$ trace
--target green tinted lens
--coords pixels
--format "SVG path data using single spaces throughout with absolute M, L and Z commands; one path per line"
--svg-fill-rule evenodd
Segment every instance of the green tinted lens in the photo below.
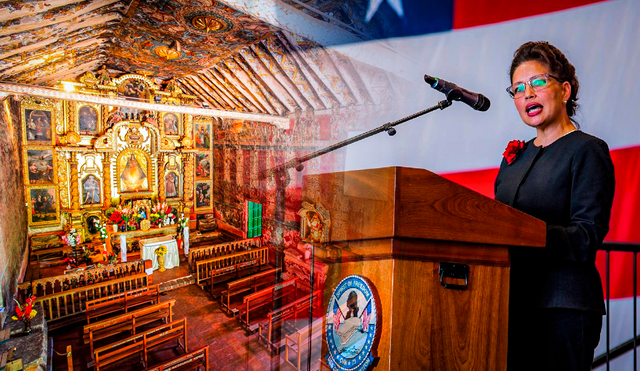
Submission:
M 530 83 L 533 88 L 538 87 L 542 87 L 546 86 L 547 82 L 548 81 L 544 78 L 535 78 L 537 79 L 532 79 Z
M 520 84 L 514 86 L 513 89 L 514 94 L 517 93 L 524 92 L 525 90 L 525 85 L 524 83 L 520 83 Z

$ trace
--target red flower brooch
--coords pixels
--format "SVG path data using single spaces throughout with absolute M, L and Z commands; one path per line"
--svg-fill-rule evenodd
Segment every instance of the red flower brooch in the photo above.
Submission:
M 505 159 L 509 165 L 513 163 L 516 159 L 518 155 L 522 150 L 524 148 L 525 142 L 523 141 L 517 140 L 513 140 L 508 143 L 508 144 L 503 154 L 503 155 Z

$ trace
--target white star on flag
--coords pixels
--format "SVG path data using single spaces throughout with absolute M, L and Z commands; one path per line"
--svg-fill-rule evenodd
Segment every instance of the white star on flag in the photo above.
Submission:
M 365 20 L 366 22 L 370 21 L 377 11 L 383 0 L 370 0 Z M 386 0 L 387 2 L 396 13 L 399 17 L 403 17 L 404 12 L 403 11 L 402 0 Z

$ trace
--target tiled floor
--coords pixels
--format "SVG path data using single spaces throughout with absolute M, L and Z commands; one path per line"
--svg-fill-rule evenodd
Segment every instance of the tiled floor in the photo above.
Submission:
M 192 350 L 209 345 L 209 370 L 294 370 L 294 368 L 284 362 L 284 350 L 281 355 L 272 354 L 265 345 L 258 340 L 257 334 L 247 334 L 240 326 L 236 319 L 227 315 L 221 310 L 219 302 L 214 300 L 209 294 L 193 284 L 169 289 L 161 294 L 161 300 L 177 299 L 173 319 L 187 318 L 188 338 L 188 349 Z M 68 344 L 72 344 L 72 352 L 75 370 L 86 370 L 90 357 L 89 347 L 83 344 L 81 336 L 84 323 L 78 324 L 49 332 L 56 352 L 62 353 Z M 169 287 L 168 282 L 185 283 L 188 272 L 186 261 L 182 261 L 180 266 L 162 273 L 154 272 L 154 283 L 161 283 L 161 287 Z M 183 353 L 175 347 L 176 343 L 173 341 L 152 353 L 149 360 L 150 365 L 158 364 Z M 142 366 L 132 357 L 112 368 L 120 371 L 141 370 Z M 67 370 L 66 357 L 54 354 L 53 361 L 54 370 Z

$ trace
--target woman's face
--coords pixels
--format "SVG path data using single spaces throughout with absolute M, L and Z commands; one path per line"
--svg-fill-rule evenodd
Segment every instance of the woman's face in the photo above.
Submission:
M 569 99 L 571 92 L 571 85 L 567 82 L 560 82 L 553 78 L 549 77 L 547 87 L 541 90 L 535 91 L 527 84 L 525 84 L 525 95 L 514 99 L 515 106 L 523 122 L 529 126 L 542 129 L 551 125 L 559 123 L 568 118 L 564 101 Z M 513 75 L 512 79 L 512 83 L 529 81 L 532 76 L 543 74 L 548 74 L 553 75 L 544 64 L 536 61 L 527 61 L 518 66 Z

